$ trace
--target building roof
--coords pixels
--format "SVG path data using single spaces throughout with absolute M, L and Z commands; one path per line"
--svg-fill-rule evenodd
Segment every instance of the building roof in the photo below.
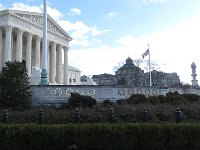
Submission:
M 37 27 L 38 27 L 42 28 L 43 24 L 43 13 L 33 12 L 17 10 L 10 9 L 7 9 L 0 11 L 0 17 L 4 15 L 10 15 L 21 20 L 28 22 L 35 25 Z M 47 20 L 49 21 L 48 26 L 48 31 L 53 32 L 62 36 L 68 40 L 69 41 L 73 40 L 72 39 L 67 33 L 51 16 L 47 15 Z M 0 24 L 1 26 L 1 22 Z
M 78 72 L 82 72 L 80 70 L 74 67 L 70 66 L 68 66 L 68 70 Z

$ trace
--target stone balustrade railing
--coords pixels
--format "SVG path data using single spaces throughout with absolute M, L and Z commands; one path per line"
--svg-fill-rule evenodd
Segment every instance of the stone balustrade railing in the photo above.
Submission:
M 183 94 L 183 90 L 181 89 L 173 89 L 154 87 L 143 87 L 123 86 L 108 86 L 90 85 L 92 86 L 86 85 L 57 85 L 50 85 L 46 86 L 31 86 L 31 87 L 33 94 L 32 100 L 34 104 L 54 104 L 67 103 L 70 96 L 70 93 L 78 93 L 85 96 L 90 96 L 94 98 L 99 102 L 108 99 L 112 101 L 115 101 L 119 99 L 123 99 L 128 98 L 133 94 L 144 94 L 146 97 L 156 95 L 167 95 L 165 94 L 171 91 L 172 92 L 177 91 L 181 94 Z

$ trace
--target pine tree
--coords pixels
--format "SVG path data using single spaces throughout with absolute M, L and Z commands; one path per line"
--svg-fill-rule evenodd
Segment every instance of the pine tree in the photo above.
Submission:
M 5 63 L 5 67 L 2 68 L 2 72 L 0 74 L 0 86 L 1 90 L 0 101 L 0 107 L 5 109 L 10 108 L 16 110 L 22 110 L 27 109 L 31 107 L 31 97 L 32 95 L 28 79 L 28 75 L 26 67 L 24 63 L 22 62 L 17 61 L 11 62 L 10 61 Z

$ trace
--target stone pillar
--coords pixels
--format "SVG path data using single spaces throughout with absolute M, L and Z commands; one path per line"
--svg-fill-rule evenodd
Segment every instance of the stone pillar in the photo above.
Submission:
M 41 37 L 37 35 L 36 38 L 35 52 L 35 65 L 38 65 L 39 68 L 41 68 L 40 65 L 40 45 Z
M 64 71 L 63 76 L 64 80 L 63 80 L 65 85 L 69 84 L 68 83 L 68 53 L 69 47 L 63 47 L 64 49 Z
M 28 31 L 27 36 L 27 43 L 26 47 L 27 45 L 26 50 L 26 67 L 28 71 L 28 75 L 32 74 L 31 73 L 31 55 L 32 51 L 31 53 L 32 47 L 32 36 Z
M 11 39 L 11 59 L 12 61 L 16 60 L 16 45 L 14 43 L 14 36 L 12 34 Z
M 58 56 L 57 59 L 58 57 L 57 64 L 57 68 L 56 66 L 57 70 L 57 75 L 56 73 L 57 79 L 57 83 L 60 84 L 61 84 L 62 80 L 62 47 L 59 43 L 58 48 L 58 53 L 57 51 Z
M 0 72 L 2 70 L 3 62 L 2 60 L 3 56 L 2 57 L 3 53 L 2 43 L 3 45 L 2 38 L 3 40 L 2 35 L 2 28 L 0 26 Z
M 12 26 L 6 26 L 5 29 L 5 41 L 4 56 L 4 62 L 3 60 L 4 63 L 8 61 L 11 61 L 11 40 L 12 30 Z
M 50 57 L 50 83 L 54 84 L 55 83 L 56 71 L 56 43 L 54 42 L 52 42 L 51 50 Z
M 22 41 L 22 37 L 23 31 L 19 29 L 17 29 L 17 38 L 16 49 L 15 53 L 16 51 L 16 60 L 22 62 L 22 45 L 23 45 Z

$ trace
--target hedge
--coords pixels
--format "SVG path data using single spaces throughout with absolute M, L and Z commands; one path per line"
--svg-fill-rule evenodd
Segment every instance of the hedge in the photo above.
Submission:
M 200 123 L 174 124 L 133 124 L 129 123 L 125 124 L 110 124 L 106 123 L 102 124 L 78 124 L 48 125 L 26 124 L 16 124 L 8 125 L 0 124 L 0 147 L 2 150 L 6 149 L 7 150 L 50 150 L 83 149 L 98 149 L 113 150 L 127 149 L 125 150 L 144 149 L 152 150 L 161 149 L 200 149 Z

